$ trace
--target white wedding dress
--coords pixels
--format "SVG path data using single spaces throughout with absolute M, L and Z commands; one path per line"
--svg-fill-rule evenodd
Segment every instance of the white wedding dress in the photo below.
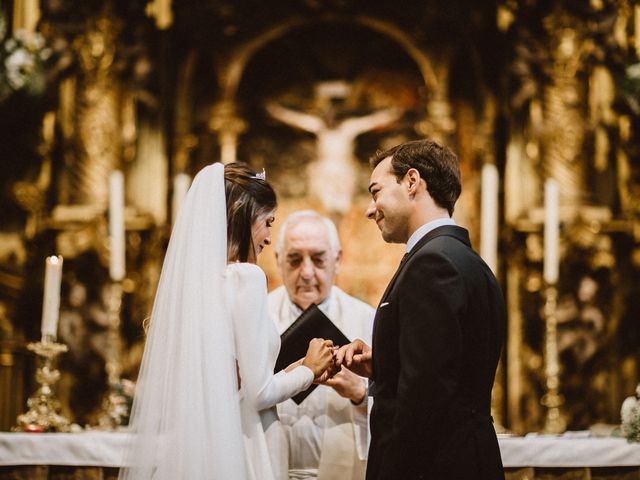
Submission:
M 311 370 L 303 366 L 297 367 L 288 373 L 281 371 L 274 375 L 273 370 L 280 347 L 280 338 L 274 323 L 268 315 L 266 278 L 264 272 L 256 265 L 245 263 L 235 263 L 227 266 L 227 300 L 233 320 L 237 358 L 240 370 L 241 385 L 240 394 L 241 417 L 246 451 L 249 477 L 253 480 L 288 480 L 288 452 L 285 434 L 277 414 L 276 405 L 306 389 L 312 384 L 314 376 Z
M 265 273 L 256 265 L 239 263 L 228 265 L 226 205 L 223 164 L 214 164 L 206 167 L 196 176 L 177 217 L 164 261 L 153 309 L 131 415 L 129 439 L 124 458 L 125 467 L 118 473 L 121 480 L 285 480 L 287 476 L 287 452 L 275 405 L 308 387 L 313 382 L 313 373 L 306 367 L 300 366 L 288 373 L 273 371 L 280 345 L 279 334 L 268 315 Z M 242 388 L 238 388 L 236 362 L 240 370 Z

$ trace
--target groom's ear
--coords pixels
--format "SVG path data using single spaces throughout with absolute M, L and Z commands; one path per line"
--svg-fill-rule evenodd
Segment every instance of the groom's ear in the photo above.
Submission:
M 418 192 L 422 179 L 418 170 L 414 168 L 410 168 L 406 173 L 405 178 L 407 181 L 407 186 L 410 196 L 414 197 Z

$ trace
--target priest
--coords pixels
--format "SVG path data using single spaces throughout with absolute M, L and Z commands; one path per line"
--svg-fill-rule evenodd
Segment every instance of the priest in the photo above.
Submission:
M 342 254 L 337 230 L 332 221 L 311 210 L 297 211 L 289 216 L 280 229 L 276 249 L 276 257 L 284 285 L 269 293 L 269 311 L 281 334 L 312 304 L 316 304 L 349 339 L 371 338 L 374 309 L 367 304 L 349 295 L 334 285 Z M 278 412 L 287 432 L 289 448 L 289 479 L 364 479 L 368 442 L 368 401 L 366 380 L 344 368 L 324 385 L 319 386 L 298 406 L 292 399 L 278 405 Z

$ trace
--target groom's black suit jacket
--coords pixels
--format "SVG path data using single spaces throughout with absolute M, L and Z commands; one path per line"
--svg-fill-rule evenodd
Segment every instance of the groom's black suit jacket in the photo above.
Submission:
M 375 383 L 375 397 L 371 418 L 371 440 L 366 479 L 496 480 L 504 478 L 499 447 L 490 415 L 491 391 L 506 329 L 506 310 L 502 292 L 491 270 L 471 248 L 467 230 L 457 226 L 441 226 L 426 234 L 404 259 L 382 298 L 376 313 L 373 334 L 373 379 Z

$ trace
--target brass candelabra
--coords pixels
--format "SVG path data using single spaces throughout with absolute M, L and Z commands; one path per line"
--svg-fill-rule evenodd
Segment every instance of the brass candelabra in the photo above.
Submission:
M 542 432 L 549 434 L 558 434 L 563 433 L 566 429 L 566 420 L 560 409 L 564 403 L 564 397 L 559 393 L 560 375 L 560 366 L 558 349 L 557 328 L 557 319 L 556 315 L 558 291 L 556 285 L 548 285 L 545 292 L 546 296 L 544 311 L 546 327 L 545 331 L 544 366 L 546 385 L 546 392 L 541 401 L 546 408 L 545 423 Z
M 60 404 L 53 393 L 53 385 L 60 379 L 60 372 L 55 367 L 55 360 L 58 355 L 68 350 L 66 345 L 58 343 L 52 338 L 45 336 L 40 342 L 30 343 L 26 347 L 38 356 L 40 365 L 36 372 L 36 381 L 40 386 L 36 392 L 30 397 L 27 403 L 29 410 L 17 417 L 18 426 L 13 429 L 17 431 L 38 432 L 48 432 L 55 431 L 60 432 L 69 431 L 70 421 L 60 413 Z

